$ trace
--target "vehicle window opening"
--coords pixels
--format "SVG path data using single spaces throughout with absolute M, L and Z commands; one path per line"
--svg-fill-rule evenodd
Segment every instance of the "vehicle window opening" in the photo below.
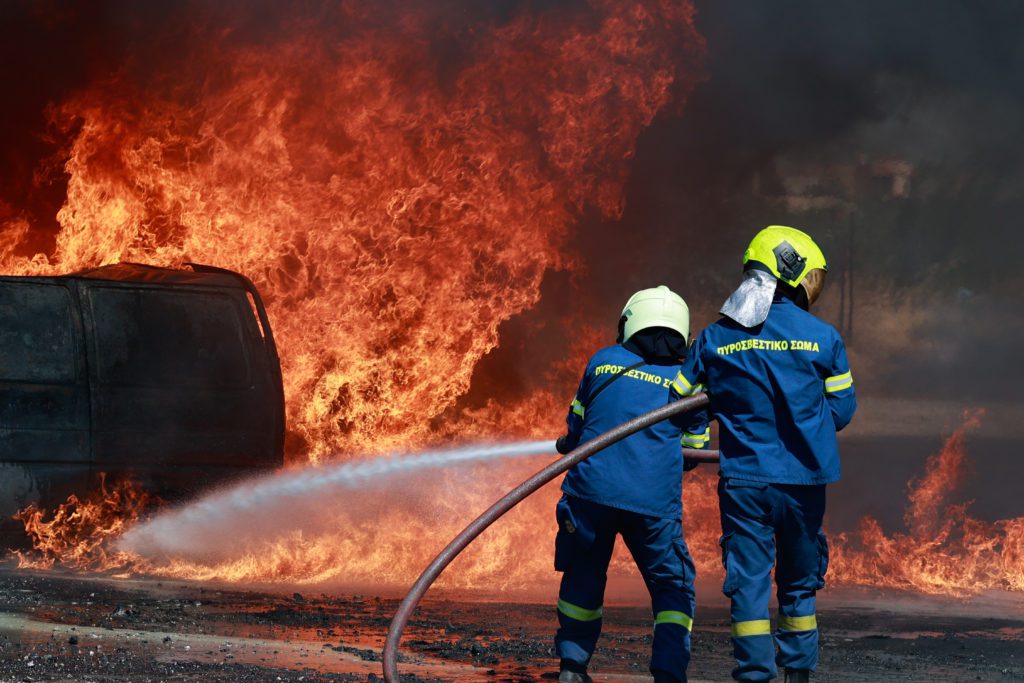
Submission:
M 47 383 L 73 383 L 76 375 L 76 357 L 70 298 L 66 289 L 61 286 L 19 283 L 0 285 L 0 380 Z
M 240 311 L 229 297 L 216 293 L 189 293 L 160 290 L 96 287 L 91 289 L 90 296 L 96 329 L 99 380 L 105 383 L 127 386 L 145 386 L 247 387 L 250 383 L 249 359 L 241 336 Z

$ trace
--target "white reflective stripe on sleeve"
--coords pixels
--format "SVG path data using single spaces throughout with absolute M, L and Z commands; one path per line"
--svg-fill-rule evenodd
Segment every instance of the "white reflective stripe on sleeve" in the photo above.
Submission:
M 584 417 L 585 413 L 585 409 L 582 404 L 582 403 L 575 399 L 574 399 L 571 405 L 572 412 L 582 418 Z
M 853 385 L 852 375 L 849 370 L 845 373 L 830 377 L 825 380 L 825 390 L 830 393 L 840 391 L 849 388 Z
M 702 385 L 698 384 L 694 385 L 679 371 L 672 383 L 673 388 L 675 389 L 677 393 L 684 397 L 694 394 L 702 389 Z

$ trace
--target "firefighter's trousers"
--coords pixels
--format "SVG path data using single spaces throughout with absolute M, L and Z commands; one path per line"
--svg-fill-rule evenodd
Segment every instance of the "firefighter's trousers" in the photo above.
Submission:
M 559 628 L 555 640 L 558 657 L 586 667 L 594 651 L 602 627 L 603 601 L 608 567 L 617 534 L 621 534 L 641 573 L 651 596 L 654 625 L 651 670 L 663 670 L 684 681 L 690 657 L 690 634 L 694 612 L 694 566 L 683 537 L 681 520 L 651 517 L 602 505 L 566 495 L 559 502 L 556 512 L 559 528 L 556 540 L 555 569 L 563 572 L 558 603 Z
M 732 640 L 737 664 L 732 676 L 737 680 L 750 681 L 768 680 L 777 674 L 777 667 L 814 670 L 817 664 L 819 642 L 815 609 L 815 592 L 823 587 L 828 558 L 828 546 L 821 527 L 825 508 L 825 486 L 768 484 L 722 478 L 719 483 L 719 498 L 723 535 L 721 541 L 725 569 L 724 594 L 731 599 Z M 777 586 L 778 618 L 773 640 L 769 611 L 773 564 Z

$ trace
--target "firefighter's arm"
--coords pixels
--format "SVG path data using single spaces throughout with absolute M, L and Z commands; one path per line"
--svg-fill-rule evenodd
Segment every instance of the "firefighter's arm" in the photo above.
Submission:
M 587 395 L 590 374 L 589 365 L 582 378 L 577 391 L 569 407 L 566 419 L 567 433 L 556 440 L 556 450 L 562 454 L 567 454 L 578 446 L 584 423 L 585 409 L 583 401 Z
M 673 402 L 704 390 L 705 376 L 701 358 L 701 351 L 703 347 L 703 334 L 691 346 L 685 361 L 671 384 L 669 401 Z M 710 439 L 709 413 L 705 408 L 694 413 L 687 413 L 672 419 L 682 432 L 681 448 L 707 449 Z M 699 463 L 684 460 L 684 470 L 693 469 Z
M 841 338 L 837 335 L 833 345 L 833 356 L 831 374 L 825 378 L 823 388 L 833 419 L 836 430 L 841 430 L 850 423 L 855 412 L 857 404 L 853 380 L 846 354 L 845 346 Z
M 680 426 L 682 431 L 681 442 L 681 448 L 701 450 L 709 448 L 710 434 L 709 414 L 705 408 L 696 412 L 683 414 L 676 419 L 676 424 Z M 700 462 L 684 458 L 684 471 L 688 471 L 696 467 Z M 670 402 L 682 398 L 673 392 L 670 395 Z
M 703 332 L 692 344 L 682 365 L 670 385 L 670 400 L 673 401 L 690 396 L 704 390 L 705 375 L 701 355 L 704 344 L 704 337 Z

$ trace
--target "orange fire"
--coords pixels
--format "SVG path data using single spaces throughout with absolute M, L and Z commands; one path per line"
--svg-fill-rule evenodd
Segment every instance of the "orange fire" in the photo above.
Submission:
M 124 260 L 176 267 L 188 260 L 214 264 L 246 273 L 263 293 L 281 350 L 289 424 L 288 456 L 293 463 L 322 462 L 455 440 L 556 436 L 585 355 L 550 370 L 551 384 L 526 399 L 497 398 L 487 407 L 458 405 L 481 358 L 497 346 L 499 325 L 538 303 L 544 273 L 578 266 L 568 236 L 585 212 L 613 219 L 622 213 L 624 188 L 638 135 L 661 110 L 682 105 L 701 75 L 704 42 L 694 27 L 690 0 L 593 0 L 576 8 L 521 9 L 462 28 L 429 3 L 405 7 L 397 18 L 390 4 L 357 1 L 330 4 L 279 27 L 273 38 L 250 43 L 231 27 L 200 25 L 157 72 L 140 77 L 136 64 L 52 107 L 53 128 L 68 139 L 68 189 L 53 250 L 32 254 L 33 233 L 23 221 L 0 225 L 0 271 L 27 274 L 63 273 Z M 217 575 L 271 578 L 319 576 L 318 565 L 357 573 L 367 549 L 338 555 L 346 540 L 324 536 L 260 549 Z M 434 548 L 418 543 L 403 547 L 409 529 L 439 539 L 458 525 L 454 520 L 427 527 L 414 518 L 382 524 L 378 545 L 398 548 L 379 564 L 393 569 L 398 551 L 414 554 L 418 566 Z M 510 555 L 514 543 L 535 543 L 537 524 L 551 516 L 537 504 L 521 537 L 493 535 L 480 566 Z M 462 493 L 460 516 L 483 504 Z
M 915 590 L 933 594 L 964 595 L 987 589 L 1024 590 L 1024 517 L 987 523 L 971 517 L 968 513 L 970 503 L 950 504 L 948 498 L 962 482 L 966 466 L 966 436 L 980 426 L 983 410 L 966 413 L 964 424 L 948 438 L 940 452 L 930 457 L 923 478 L 908 484 L 908 507 L 904 519 L 908 532 L 886 535 L 877 521 L 869 516 L 863 519 L 856 533 L 839 535 L 834 544 L 834 560 L 831 575 L 837 582 Z
M 33 505 L 18 512 L 16 518 L 24 524 L 25 531 L 34 546 L 32 552 L 14 551 L 18 558 L 18 566 L 24 568 L 47 569 L 58 563 L 64 566 L 82 569 L 104 569 L 127 566 L 132 559 L 129 555 L 111 550 L 109 544 L 137 521 L 144 512 L 158 501 L 130 480 L 122 480 L 108 486 L 105 473 L 100 473 L 98 488 L 84 500 L 72 494 L 66 503 L 59 505 L 52 514 Z
M 344 30 L 317 30 L 312 18 L 298 18 L 271 44 L 249 45 L 210 30 L 189 60 L 141 85 L 126 76 L 84 91 L 53 109 L 54 123 L 71 134 L 68 193 L 53 254 L 19 257 L 0 239 L 3 272 L 62 273 L 124 260 L 175 266 L 191 260 L 232 268 L 250 276 L 265 295 L 282 351 L 293 457 L 313 461 L 415 446 L 437 440 L 433 419 L 466 393 L 476 361 L 498 344 L 498 325 L 537 303 L 544 272 L 569 267 L 568 233 L 585 209 L 617 217 L 637 136 L 670 101 L 682 102 L 698 79 L 703 41 L 692 25 L 693 9 L 688 1 L 626 2 L 596 0 L 579 16 L 524 14 L 505 24 L 481 27 L 464 38 L 456 64 L 446 64 L 433 45 L 439 20 L 428 7 L 409 9 L 397 23 L 381 3 L 344 2 L 315 20 Z M 511 424 L 504 433 L 521 434 L 523 425 Z
M 58 274 L 125 260 L 177 267 L 189 260 L 231 268 L 250 276 L 264 294 L 282 353 L 289 429 L 288 456 L 294 464 L 317 463 L 459 440 L 556 437 L 587 355 L 610 341 L 604 331 L 565 316 L 575 344 L 558 364 L 534 370 L 540 388 L 514 399 L 499 392 L 482 406 L 461 404 L 480 360 L 498 345 L 500 324 L 536 305 L 545 273 L 579 267 L 569 239 L 586 211 L 617 218 L 637 137 L 659 112 L 683 104 L 699 78 L 704 42 L 694 28 L 690 0 L 591 0 L 585 9 L 529 12 L 449 34 L 427 2 L 394 20 L 386 3 L 348 1 L 283 26 L 274 41 L 249 44 L 221 26 L 195 30 L 197 44 L 180 46 L 187 58 L 145 78 L 120 74 L 52 107 L 54 126 L 68 137 L 68 190 L 53 251 L 35 255 L 32 228 L 22 220 L 0 224 L 0 270 L 7 273 Z M 396 495 L 370 516 L 330 501 L 323 513 L 345 522 L 258 541 L 224 556 L 143 558 L 111 550 L 107 541 L 136 521 L 146 496 L 126 486 L 106 487 L 87 501 L 72 499 L 49 519 L 34 507 L 20 513 L 39 550 L 22 563 L 100 568 L 129 564 L 137 571 L 200 579 L 406 585 L 442 545 L 493 498 L 537 468 L 533 460 L 445 475 L 425 483 L 432 507 L 412 509 Z M 886 536 L 874 519 L 866 518 L 859 533 L 838 536 L 830 578 L 838 581 L 955 594 L 990 587 L 1024 590 L 1024 518 L 987 524 L 967 516 L 967 505 L 944 505 L 964 469 L 963 439 L 981 416 L 973 415 L 911 489 L 906 533 Z M 485 534 L 442 579 L 448 586 L 516 588 L 555 578 L 550 559 L 556 487 L 550 485 Z M 708 467 L 686 477 L 686 533 L 701 573 L 720 573 L 715 480 Z M 629 571 L 630 562 L 619 554 L 613 571 Z M 438 34 L 452 43 L 451 55 L 437 47 Z

